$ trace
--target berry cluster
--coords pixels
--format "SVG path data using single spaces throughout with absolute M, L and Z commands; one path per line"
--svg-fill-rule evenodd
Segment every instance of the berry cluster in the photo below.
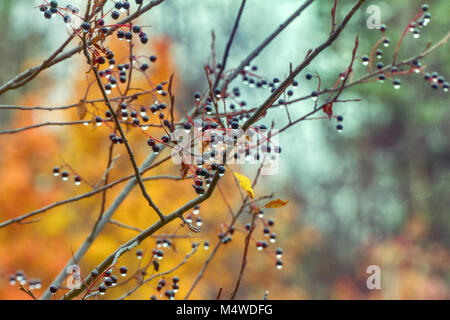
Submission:
M 23 286 L 25 286 L 28 282 L 28 289 L 31 290 L 36 290 L 41 288 L 42 287 L 42 283 L 40 279 L 38 279 L 40 278 L 27 280 L 27 278 L 25 274 L 22 270 L 18 270 L 15 274 L 10 275 L 9 280 L 10 285 L 14 285 L 18 283 Z
M 258 163 L 267 157 L 274 161 L 281 151 L 280 146 L 275 145 L 267 138 L 269 129 L 263 124 L 251 127 L 245 134 L 245 136 L 239 136 L 240 124 L 242 117 L 234 116 L 227 119 L 228 127 L 222 128 L 217 119 L 213 119 L 205 117 L 204 119 L 190 120 L 183 125 L 186 132 L 190 133 L 194 141 L 202 141 L 200 153 L 191 153 L 187 150 L 183 150 L 184 163 L 183 163 L 185 171 L 191 171 L 194 179 L 193 188 L 199 194 L 205 193 L 205 186 L 208 188 L 216 171 L 220 177 L 224 175 L 226 170 L 225 166 L 221 164 L 227 148 L 230 147 L 234 152 L 231 153 L 232 158 L 239 162 L 240 159 Z M 207 113 L 211 107 L 208 103 L 214 99 L 210 97 L 206 99 L 204 109 Z M 193 157 L 193 163 L 189 160 Z
M 169 289 L 165 290 L 164 294 L 168 299 L 173 300 L 175 299 L 175 294 L 178 292 L 179 288 L 179 277 L 175 276 L 173 276 L 171 283 L 172 281 L 171 289 Z M 156 289 L 159 292 L 163 291 L 162 290 L 167 284 L 166 280 L 162 277 L 158 282 Z M 152 294 L 151 299 L 152 300 L 157 300 L 157 296 Z
M 149 69 L 149 64 L 148 64 L 139 60 L 143 58 L 148 59 L 152 63 L 157 61 L 156 56 L 145 57 L 143 56 L 138 58 L 134 56 L 131 56 L 132 66 L 128 63 L 122 64 L 117 65 L 117 70 L 114 70 L 116 63 L 113 52 L 108 49 L 104 56 L 98 56 L 95 63 L 102 65 L 108 62 L 108 68 L 99 71 L 99 76 L 106 79 L 108 81 L 104 85 L 105 90 L 107 94 L 111 94 L 113 88 L 117 88 L 116 87 L 118 83 L 117 78 L 118 78 L 120 83 L 125 84 L 128 82 L 127 72 L 129 73 L 132 67 L 136 69 L 143 73 Z M 154 89 L 163 97 L 167 95 L 167 92 L 162 89 L 162 84 L 157 84 Z M 134 66 L 138 64 L 138 68 Z
M 67 15 L 62 14 L 62 11 L 64 11 L 71 14 L 75 14 L 75 15 L 79 13 L 79 8 L 68 4 L 66 8 L 59 8 L 58 6 L 58 2 L 54 0 L 52 0 L 48 4 L 44 4 L 39 6 L 39 9 L 43 15 L 46 19 L 50 19 L 55 16 L 59 13 L 63 18 L 66 23 L 69 23 L 71 21 L 71 17 L 68 13 Z
M 65 167 L 63 166 L 59 166 L 61 167 L 54 167 L 52 171 L 53 171 L 53 175 L 56 176 L 54 177 L 61 176 L 62 180 L 65 181 L 69 180 L 70 173 L 66 170 L 61 170 Z M 69 168 L 72 172 L 74 183 L 77 186 L 81 185 L 82 179 L 80 176 L 73 172 L 73 170 Z
M 90 21 L 85 21 L 85 18 L 79 15 L 80 11 L 78 7 L 69 4 L 65 8 L 59 7 L 57 1 L 50 1 L 49 5 L 45 3 L 39 6 L 39 9 L 43 14 L 45 18 L 50 19 L 58 14 L 62 17 L 63 21 L 71 27 L 73 32 L 77 35 L 81 33 L 87 35 L 87 41 L 100 38 L 103 42 L 106 36 L 116 31 L 117 37 L 121 40 L 125 39 L 126 41 L 131 42 L 134 34 L 137 34 L 142 44 L 146 44 L 149 40 L 148 36 L 144 31 L 142 26 L 134 25 L 125 25 L 112 23 L 108 25 L 105 20 L 108 13 L 113 21 L 120 18 L 121 12 L 127 12 L 130 8 L 130 3 L 127 1 L 116 1 L 112 9 L 102 16 L 95 15 Z M 109 60 L 110 65 L 114 66 L 114 60 L 111 56 L 110 50 L 101 46 L 90 46 L 89 49 L 94 58 L 94 63 L 101 65 L 105 63 Z M 142 1 L 136 1 L 136 4 L 142 5 Z M 75 21 L 80 21 L 80 23 L 75 23 Z
M 437 89 L 442 88 L 444 92 L 448 92 L 449 86 L 448 82 L 447 81 L 446 82 L 444 77 L 435 72 L 430 73 L 425 73 L 424 76 L 424 80 L 425 80 L 429 83 L 432 88 L 436 90 Z
M 423 74 L 424 78 L 430 85 L 434 89 L 442 88 L 446 93 L 448 90 L 448 84 L 443 77 L 436 72 L 431 74 L 423 72 L 424 68 L 418 59 L 413 60 L 409 65 L 409 70 L 403 70 L 395 65 L 395 59 L 399 51 L 402 40 L 407 33 L 411 33 L 414 39 L 420 38 L 421 31 L 431 20 L 431 16 L 428 5 L 424 4 L 421 8 L 420 12 L 412 19 L 402 35 L 398 43 L 394 53 L 394 63 L 389 70 L 385 70 L 384 64 L 380 61 L 376 63 L 376 68 L 380 70 L 377 74 L 377 78 L 380 83 L 382 83 L 389 78 L 393 78 L 392 83 L 393 87 L 397 90 L 401 88 L 401 83 L 400 79 L 394 77 L 398 75 L 407 74 L 414 72 Z M 378 44 L 382 42 L 385 47 L 389 47 L 389 38 L 383 36 L 375 45 L 372 49 L 371 55 L 363 55 L 361 59 L 364 66 L 372 67 L 372 61 L 374 54 L 378 60 L 383 58 L 383 49 L 377 49 Z M 380 30 L 384 34 L 387 28 L 383 25 Z
M 101 274 L 95 269 L 91 272 L 90 277 L 91 275 L 92 280 L 87 290 L 86 295 L 93 291 L 96 292 L 94 287 L 97 282 L 102 281 L 100 285 L 96 289 L 97 293 L 101 295 L 105 295 L 108 288 L 114 287 L 118 285 L 118 277 L 112 272 L 115 270 L 123 277 L 127 276 L 128 272 L 128 268 L 126 266 L 122 266 L 119 268 L 112 266 Z
M 255 240 L 253 237 L 253 233 L 251 239 L 255 242 L 257 251 L 263 251 L 271 257 L 275 259 L 277 269 L 281 269 L 283 265 L 281 258 L 282 258 L 282 248 L 277 248 L 275 252 L 275 257 L 272 257 L 273 253 L 272 251 L 267 250 L 270 245 L 269 243 L 275 244 L 277 240 L 276 233 L 272 230 L 276 222 L 272 218 L 266 219 L 264 217 L 264 211 L 258 208 L 256 213 L 254 207 L 248 212 L 251 214 L 256 214 L 257 220 L 254 222 L 261 221 L 263 236 L 269 238 L 268 241 L 264 240 Z M 232 237 L 235 231 L 246 232 L 250 232 L 252 229 L 252 223 L 246 223 L 244 227 L 245 231 L 235 227 L 232 225 L 224 230 L 223 225 L 221 226 L 222 230 L 218 235 L 219 239 L 223 244 L 227 244 L 232 241 Z M 205 249 L 209 247 L 209 242 L 204 242 Z
M 161 236 L 156 238 L 156 243 L 155 247 L 151 252 L 150 260 L 148 264 L 139 270 L 138 269 L 140 276 L 145 277 L 147 274 L 147 268 L 152 264 L 156 272 L 158 272 L 160 267 L 159 262 L 164 256 L 164 248 L 170 249 L 173 244 L 173 238 L 172 240 L 165 236 Z M 157 283 L 155 288 L 157 293 L 152 295 L 151 298 L 153 300 L 158 300 L 158 294 L 160 298 L 164 296 L 171 300 L 175 299 L 175 295 L 179 289 L 179 283 L 180 279 L 176 276 L 173 277 L 171 283 L 171 288 L 167 287 L 168 283 L 166 282 L 166 278 L 163 276 Z M 143 258 L 144 252 L 141 248 L 136 251 L 136 256 L 139 261 Z M 196 242 L 192 242 L 192 248 L 195 249 L 200 245 Z M 164 291 L 163 293 L 163 288 L 168 288 Z
M 259 251 L 264 251 L 270 255 L 273 253 L 266 250 L 269 246 L 269 243 L 276 243 L 277 240 L 276 233 L 272 231 L 275 224 L 274 220 L 270 218 L 266 220 L 264 217 L 264 210 L 258 210 L 257 215 L 258 220 L 262 222 L 262 230 L 263 236 L 269 238 L 269 241 L 263 240 L 259 240 L 255 241 L 256 243 L 256 249 Z M 275 253 L 276 265 L 277 269 L 281 269 L 283 264 L 281 260 L 282 256 L 282 249 L 278 248 Z M 252 229 L 251 223 L 247 223 L 244 228 L 248 231 Z
M 192 224 L 194 220 L 193 214 L 194 216 L 195 214 L 195 225 L 199 228 L 203 225 L 203 221 L 201 217 L 199 215 L 199 208 L 200 207 L 196 206 L 193 211 L 192 214 L 190 213 L 185 216 L 185 221 L 190 224 Z M 210 179 L 212 178 L 207 178 Z M 210 182 L 209 180 L 208 182 Z

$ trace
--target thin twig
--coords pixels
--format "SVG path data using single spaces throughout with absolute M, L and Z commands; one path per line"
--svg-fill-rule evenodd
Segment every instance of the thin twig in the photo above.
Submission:
M 221 78 L 222 74 L 225 70 L 230 49 L 236 32 L 238 28 L 240 19 L 246 2 L 246 0 L 242 0 L 238 13 L 235 19 L 231 34 L 225 47 L 225 49 L 221 65 L 221 67 L 215 79 L 213 86 L 212 87 L 214 91 L 217 88 Z
M 119 132 L 123 142 L 127 150 L 129 157 L 134 169 L 136 178 L 139 186 L 140 186 L 142 193 L 144 197 L 148 202 L 150 206 L 158 215 L 161 220 L 165 221 L 165 216 L 161 211 L 155 204 L 147 192 L 145 187 L 142 181 L 141 173 L 138 167 L 132 150 L 130 146 L 116 114 L 115 113 L 110 101 L 107 95 L 102 82 L 98 73 L 97 67 L 93 67 L 93 71 L 97 81 L 99 87 L 105 100 L 105 102 L 113 116 L 116 126 Z
M 250 242 L 252 234 L 255 228 L 255 224 L 256 212 L 254 212 L 252 216 L 251 226 L 249 231 L 245 239 L 245 245 L 243 255 L 240 272 L 234 289 L 230 297 L 230 300 L 234 300 L 238 291 L 244 272 L 245 268 L 247 264 L 247 256 Z
M 119 179 L 99 188 L 83 194 L 77 196 L 53 203 L 41 208 L 20 216 L 15 218 L 10 219 L 0 223 L 0 229 L 14 223 L 23 223 L 23 221 L 29 218 L 59 206 L 69 203 L 78 201 L 82 199 L 87 198 L 92 196 L 116 185 L 131 179 L 136 176 L 133 174 Z M 144 183 L 146 181 L 163 179 L 176 180 L 183 180 L 188 179 L 188 177 L 184 178 L 180 177 L 163 175 L 157 176 L 143 178 Z M 171 158 L 169 157 L 164 159 L 167 160 Z M 154 168 L 152 167 L 146 170 Z

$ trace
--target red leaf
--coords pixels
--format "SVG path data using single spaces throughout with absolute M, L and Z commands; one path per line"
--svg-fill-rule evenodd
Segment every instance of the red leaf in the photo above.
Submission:
M 187 174 L 189 170 L 189 166 L 183 162 L 182 162 L 180 170 L 180 174 L 182 178 L 186 178 Z
M 323 111 L 327 114 L 330 119 L 331 119 L 332 115 L 333 115 L 333 111 L 332 109 L 333 103 L 331 102 L 329 103 L 328 103 L 323 107 Z

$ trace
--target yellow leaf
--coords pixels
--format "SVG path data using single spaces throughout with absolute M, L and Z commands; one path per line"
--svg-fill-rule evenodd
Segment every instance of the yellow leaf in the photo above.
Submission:
M 254 192 L 251 186 L 251 182 L 250 181 L 246 176 L 238 174 L 239 173 L 234 172 L 234 174 L 236 177 L 242 189 L 244 189 L 247 193 L 253 200 L 254 197 Z
M 268 208 L 277 208 L 285 206 L 289 201 L 290 200 L 284 201 L 280 199 L 276 199 L 268 203 L 263 207 Z

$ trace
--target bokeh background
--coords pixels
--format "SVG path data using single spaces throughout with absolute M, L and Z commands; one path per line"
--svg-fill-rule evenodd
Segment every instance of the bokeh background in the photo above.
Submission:
M 402 87 L 397 92 L 387 80 L 383 85 L 375 82 L 346 90 L 343 98 L 363 98 L 361 102 L 341 104 L 334 111 L 344 116 L 344 132 L 337 133 L 334 120 L 303 121 L 280 137 L 283 151 L 278 175 L 263 177 L 255 190 L 257 195 L 271 194 L 290 202 L 284 208 L 267 210 L 266 216 L 274 219 L 279 242 L 269 248 L 283 247 L 284 268 L 278 271 L 271 256 L 250 248 L 249 261 L 238 299 L 261 299 L 267 289 L 271 299 L 448 299 L 450 279 L 450 170 L 450 122 L 448 94 L 440 90 L 435 91 L 418 75 L 412 74 L 402 78 Z M 63 159 L 88 181 L 97 182 L 106 166 L 109 133 L 106 127 L 65 126 L 40 128 L 12 135 L 0 135 L 0 217 L 2 221 L 91 189 L 85 183 L 78 187 L 51 176 L 51 169 Z M 204 90 L 206 84 L 203 66 L 211 60 L 211 30 L 215 32 L 219 60 L 241 1 L 167 0 L 140 19 L 140 24 L 148 26 L 149 44 L 136 46 L 143 55 L 157 54 L 159 61 L 148 71 L 153 82 L 164 81 L 174 72 L 177 101 L 187 108 L 192 106 L 192 92 Z M 54 209 L 41 215 L 38 223 L 9 226 L 0 230 L 0 299 L 29 299 L 17 286 L 9 286 L 9 275 L 20 268 L 31 278 L 41 278 L 45 289 L 89 233 L 98 215 L 101 198 L 97 196 Z M 61 19 L 45 20 L 34 6 L 42 3 L 32 0 L 1 0 L 0 5 L 0 67 L 0 83 L 5 83 L 14 75 L 42 61 L 64 41 L 67 31 Z M 380 5 L 382 23 L 386 24 L 391 42 L 395 44 L 404 28 L 421 7 L 421 0 L 385 1 L 368 1 L 333 46 L 320 56 L 304 71 L 320 74 L 325 87 L 333 86 L 336 76 L 348 65 L 356 32 L 360 38 L 359 55 L 368 54 L 381 32 L 366 28 L 367 8 L 370 4 Z M 269 79 L 286 76 L 289 61 L 296 65 L 305 55 L 306 51 L 322 42 L 329 34 L 331 1 L 322 0 L 312 5 L 255 59 L 259 74 Z M 84 60 L 79 55 L 44 72 L 26 86 L 0 96 L 0 104 L 59 106 L 77 102 L 84 94 L 87 84 Z M 234 67 L 300 5 L 300 0 L 248 0 L 231 52 L 228 66 Z M 232 243 L 222 246 L 191 298 L 214 299 L 221 286 L 226 297 L 231 291 L 239 271 L 245 235 L 237 231 Z M 162 269 L 177 265 L 194 241 L 208 240 L 215 246 L 221 225 L 229 222 L 228 208 L 217 191 L 200 209 L 204 224 L 198 239 L 176 240 L 176 250 L 168 251 L 161 263 Z M 407 34 L 398 59 L 410 57 L 448 33 L 449 4 L 445 1 L 429 1 L 432 20 L 417 41 Z M 79 264 L 85 275 L 121 244 L 137 233 L 109 224 Z M 169 212 L 195 196 L 190 182 L 161 181 L 146 183 L 153 197 L 164 212 Z M 78 120 L 76 109 L 62 112 L 0 112 L 0 129 L 14 128 L 47 121 Z M 112 217 L 116 220 L 143 228 L 155 221 L 137 187 Z M 184 296 L 210 252 L 202 249 L 175 273 L 181 280 L 177 299 Z M 423 60 L 427 72 L 436 71 L 446 77 L 450 72 L 448 44 Z M 240 195 L 231 175 L 227 173 L 220 185 L 233 208 L 240 207 Z M 366 286 L 366 267 L 373 264 L 380 266 L 382 273 L 382 290 L 368 290 Z M 132 172 L 123 146 L 114 151 L 121 156 L 111 174 L 113 180 Z M 129 135 L 138 160 L 142 161 L 149 152 L 145 137 L 131 130 Z M 236 79 L 250 105 L 258 106 L 270 92 L 245 87 Z M 304 73 L 298 77 L 300 84 L 295 96 L 303 96 L 316 88 L 316 82 L 304 80 Z M 157 285 L 152 281 L 130 297 L 137 299 L 148 299 Z M 294 119 L 312 108 L 311 100 L 289 107 Z M 277 109 L 269 113 L 267 123 L 274 119 L 279 128 L 287 122 L 285 112 Z M 149 174 L 178 174 L 178 169 L 168 162 Z M 133 270 L 138 263 L 133 252 L 124 256 L 120 263 Z M 111 40 L 107 43 L 125 58 L 127 52 L 126 45 Z M 355 1 L 339 1 L 338 14 L 340 19 Z M 251 178 L 254 174 L 255 166 L 246 166 L 235 169 Z M 390 63 L 394 47 L 383 48 L 385 63 Z M 105 298 L 118 298 L 125 288 L 112 289 Z M 121 189 L 120 185 L 108 191 L 108 204 Z M 169 234 L 179 228 L 175 221 L 160 232 Z M 150 250 L 155 244 L 155 239 L 148 239 L 139 248 Z M 366 69 L 357 61 L 354 76 L 364 75 Z M 251 217 L 246 213 L 238 224 L 240 229 Z M 255 239 L 264 239 L 260 225 L 254 235 Z M 84 1 L 58 1 L 63 4 L 84 4 Z M 145 79 L 137 77 L 135 85 L 145 86 Z M 89 98 L 100 97 L 99 93 L 92 89 Z M 186 229 L 179 229 L 176 234 L 190 234 Z M 152 102 L 147 98 L 140 98 L 142 104 Z

